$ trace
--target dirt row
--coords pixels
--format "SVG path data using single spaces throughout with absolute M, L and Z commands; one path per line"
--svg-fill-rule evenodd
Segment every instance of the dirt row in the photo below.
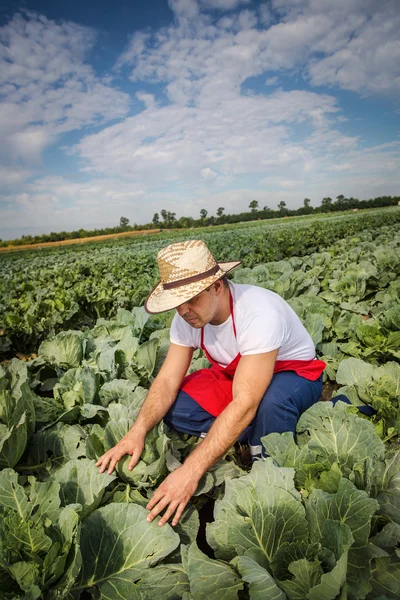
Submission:
M 140 230 L 130 231 L 113 234 L 109 234 L 89 237 L 64 240 L 60 241 L 31 244 L 17 245 L 14 246 L 0 247 L 0 252 L 24 250 L 43 248 L 68 245 L 81 244 L 98 241 L 111 240 L 123 237 L 157 234 L 161 233 L 164 230 L 158 229 L 153 229 L 149 230 Z

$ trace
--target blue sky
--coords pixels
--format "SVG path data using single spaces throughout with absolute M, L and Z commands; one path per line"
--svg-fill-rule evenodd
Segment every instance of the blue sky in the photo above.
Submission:
M 398 0 L 160 0 L 92 1 L 1 0 L 0 7 L 0 238 L 7 239 L 24 234 L 118 225 L 120 216 L 127 216 L 131 223 L 146 223 L 162 209 L 197 217 L 203 207 L 212 215 L 222 205 L 227 213 L 246 210 L 252 198 L 274 209 L 282 199 L 291 209 L 301 206 L 306 196 L 317 206 L 324 196 L 347 195 L 362 199 L 384 195 L 400 195 L 400 9 Z

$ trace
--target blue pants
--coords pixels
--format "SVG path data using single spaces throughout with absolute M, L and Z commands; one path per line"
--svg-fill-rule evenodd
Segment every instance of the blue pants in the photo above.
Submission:
M 297 422 L 301 414 L 319 400 L 322 390 L 322 374 L 317 381 L 310 381 L 298 375 L 292 371 L 285 371 L 274 374 L 270 384 L 261 401 L 254 419 L 241 435 L 239 441 L 249 443 L 251 455 L 256 456 L 262 453 L 261 437 L 273 432 L 281 433 L 289 431 L 295 434 Z M 206 411 L 185 392 L 180 390 L 174 403 L 164 418 L 167 425 L 179 432 L 204 437 L 216 418 Z

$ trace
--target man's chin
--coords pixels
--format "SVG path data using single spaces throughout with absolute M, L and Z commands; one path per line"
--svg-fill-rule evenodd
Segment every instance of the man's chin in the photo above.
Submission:
M 198 318 L 191 320 L 187 319 L 186 321 L 191 327 L 196 328 L 201 328 L 202 326 L 202 324 Z

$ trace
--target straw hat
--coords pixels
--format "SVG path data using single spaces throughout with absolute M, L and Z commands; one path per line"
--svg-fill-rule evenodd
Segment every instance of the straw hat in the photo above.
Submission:
M 146 311 L 151 314 L 161 313 L 177 307 L 195 297 L 216 281 L 241 264 L 241 261 L 234 261 L 217 263 L 215 259 L 203 241 L 197 240 L 189 240 L 168 245 L 158 253 L 157 258 L 160 274 L 160 280 L 147 298 L 144 306 Z

